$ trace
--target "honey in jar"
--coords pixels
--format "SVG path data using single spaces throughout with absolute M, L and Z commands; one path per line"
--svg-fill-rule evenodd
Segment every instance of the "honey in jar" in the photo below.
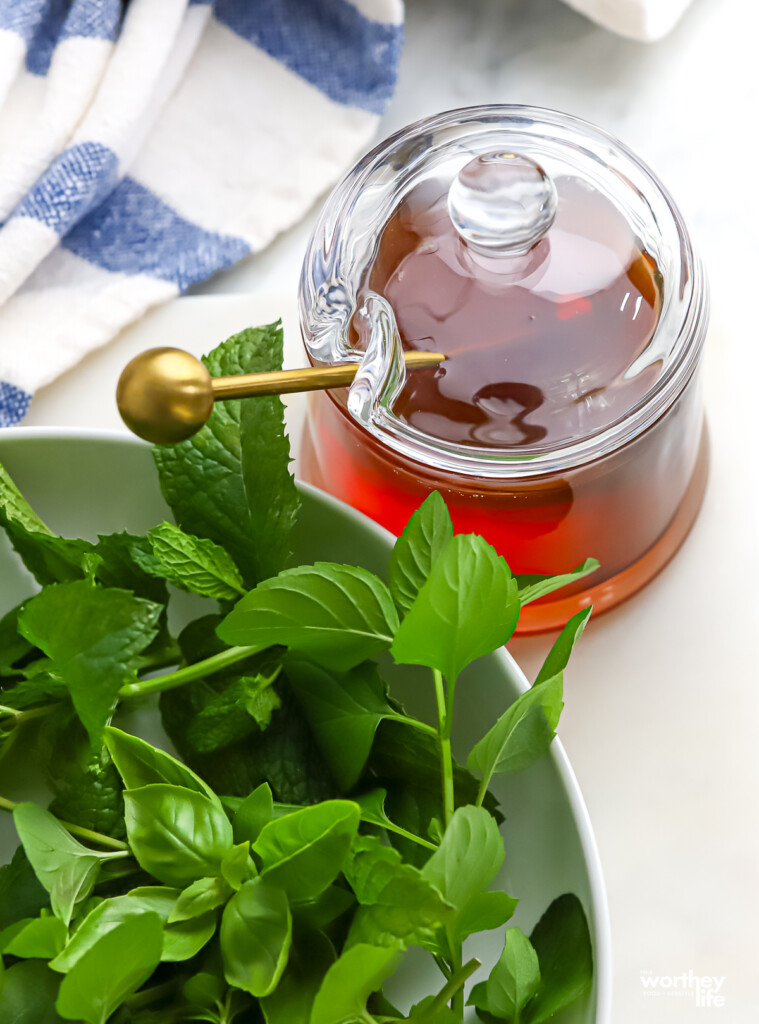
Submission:
M 677 209 L 652 173 L 610 135 L 563 115 L 509 106 L 457 111 L 413 126 L 379 146 L 335 191 L 315 232 L 304 269 L 301 305 L 306 345 L 313 362 L 363 361 L 352 389 L 313 396 L 302 462 L 304 477 L 398 532 L 431 489 L 443 493 L 457 531 L 481 533 L 520 574 L 568 572 L 591 554 L 602 563 L 597 573 L 522 610 L 521 633 L 556 628 L 587 602 L 603 611 L 636 591 L 664 565 L 685 537 L 696 515 L 706 482 L 707 448 L 697 370 L 707 320 L 706 283 Z M 437 351 L 447 358 L 438 368 L 403 373 L 402 350 Z

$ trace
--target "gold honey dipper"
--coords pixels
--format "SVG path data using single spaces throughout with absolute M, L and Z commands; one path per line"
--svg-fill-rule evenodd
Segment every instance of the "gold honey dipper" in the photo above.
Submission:
M 210 417 L 215 402 L 256 396 L 304 392 L 350 386 L 359 367 L 358 363 L 212 378 L 202 362 L 187 351 L 169 346 L 146 350 L 130 361 L 121 373 L 116 392 L 117 405 L 122 418 L 131 431 L 147 441 L 159 444 L 173 444 L 189 438 L 203 427 Z M 443 354 L 429 352 L 409 352 L 404 355 L 407 370 L 436 367 L 446 358 Z

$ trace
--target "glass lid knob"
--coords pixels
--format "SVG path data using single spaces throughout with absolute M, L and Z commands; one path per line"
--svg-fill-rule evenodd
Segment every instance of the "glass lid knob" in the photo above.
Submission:
M 554 219 L 557 205 L 557 196 L 554 184 L 540 165 L 524 155 L 506 152 L 494 152 L 478 156 L 463 167 L 454 180 L 448 192 L 448 211 L 455 229 L 467 245 L 480 252 L 491 255 L 524 255 L 548 231 Z

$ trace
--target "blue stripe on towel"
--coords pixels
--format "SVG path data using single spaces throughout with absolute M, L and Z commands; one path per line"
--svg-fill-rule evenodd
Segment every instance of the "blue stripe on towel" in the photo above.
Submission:
M 45 223 L 59 234 L 64 234 L 111 191 L 117 181 L 118 159 L 115 153 L 107 147 L 95 142 L 86 142 L 72 146 L 59 155 L 22 200 L 14 212 L 13 217 L 30 217 Z
M 46 17 L 49 0 L 0 0 L 0 28 L 15 32 L 21 36 L 27 43 L 31 40 L 42 20 Z
M 250 252 L 249 245 L 240 238 L 207 231 L 185 219 L 148 189 L 127 176 L 116 187 L 102 204 L 86 216 L 62 241 L 63 247 L 78 256 L 108 271 L 132 275 L 144 274 L 175 283 L 182 292 L 191 285 L 236 262 Z
M 27 412 L 32 396 L 15 386 L 6 382 L 0 381 L 0 427 L 7 427 L 12 426 L 19 422 Z
M 394 89 L 403 37 L 402 26 L 387 25 L 368 19 L 346 0 L 255 0 L 217 0 L 214 9 L 215 17 L 230 29 L 281 62 L 337 102 L 362 108 L 374 113 L 382 113 Z
M 118 30 L 121 14 L 120 0 L 76 0 L 72 3 L 67 0 L 46 0 L 44 19 L 28 43 L 26 62 L 27 68 L 31 73 L 42 76 L 47 74 L 57 42 L 67 38 L 78 37 L 114 40 Z

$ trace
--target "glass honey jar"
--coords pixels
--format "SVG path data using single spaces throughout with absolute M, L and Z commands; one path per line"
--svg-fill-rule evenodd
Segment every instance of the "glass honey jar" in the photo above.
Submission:
M 588 602 L 602 612 L 635 593 L 663 567 L 682 543 L 698 512 L 706 482 L 709 451 L 698 375 L 708 320 L 708 286 L 680 212 L 653 172 L 613 136 L 581 120 L 557 112 L 518 106 L 486 106 L 449 112 L 411 125 L 374 148 L 339 184 L 322 210 L 306 253 L 300 291 L 301 326 L 308 355 L 314 365 L 361 361 L 351 388 L 311 395 L 300 475 L 398 533 L 427 494 L 437 488 L 446 500 L 456 531 L 480 533 L 504 555 L 515 574 L 567 573 L 591 555 L 601 562 L 596 573 L 523 609 L 520 633 L 554 629 Z M 403 350 L 442 352 L 446 360 L 435 368 L 404 372 Z

